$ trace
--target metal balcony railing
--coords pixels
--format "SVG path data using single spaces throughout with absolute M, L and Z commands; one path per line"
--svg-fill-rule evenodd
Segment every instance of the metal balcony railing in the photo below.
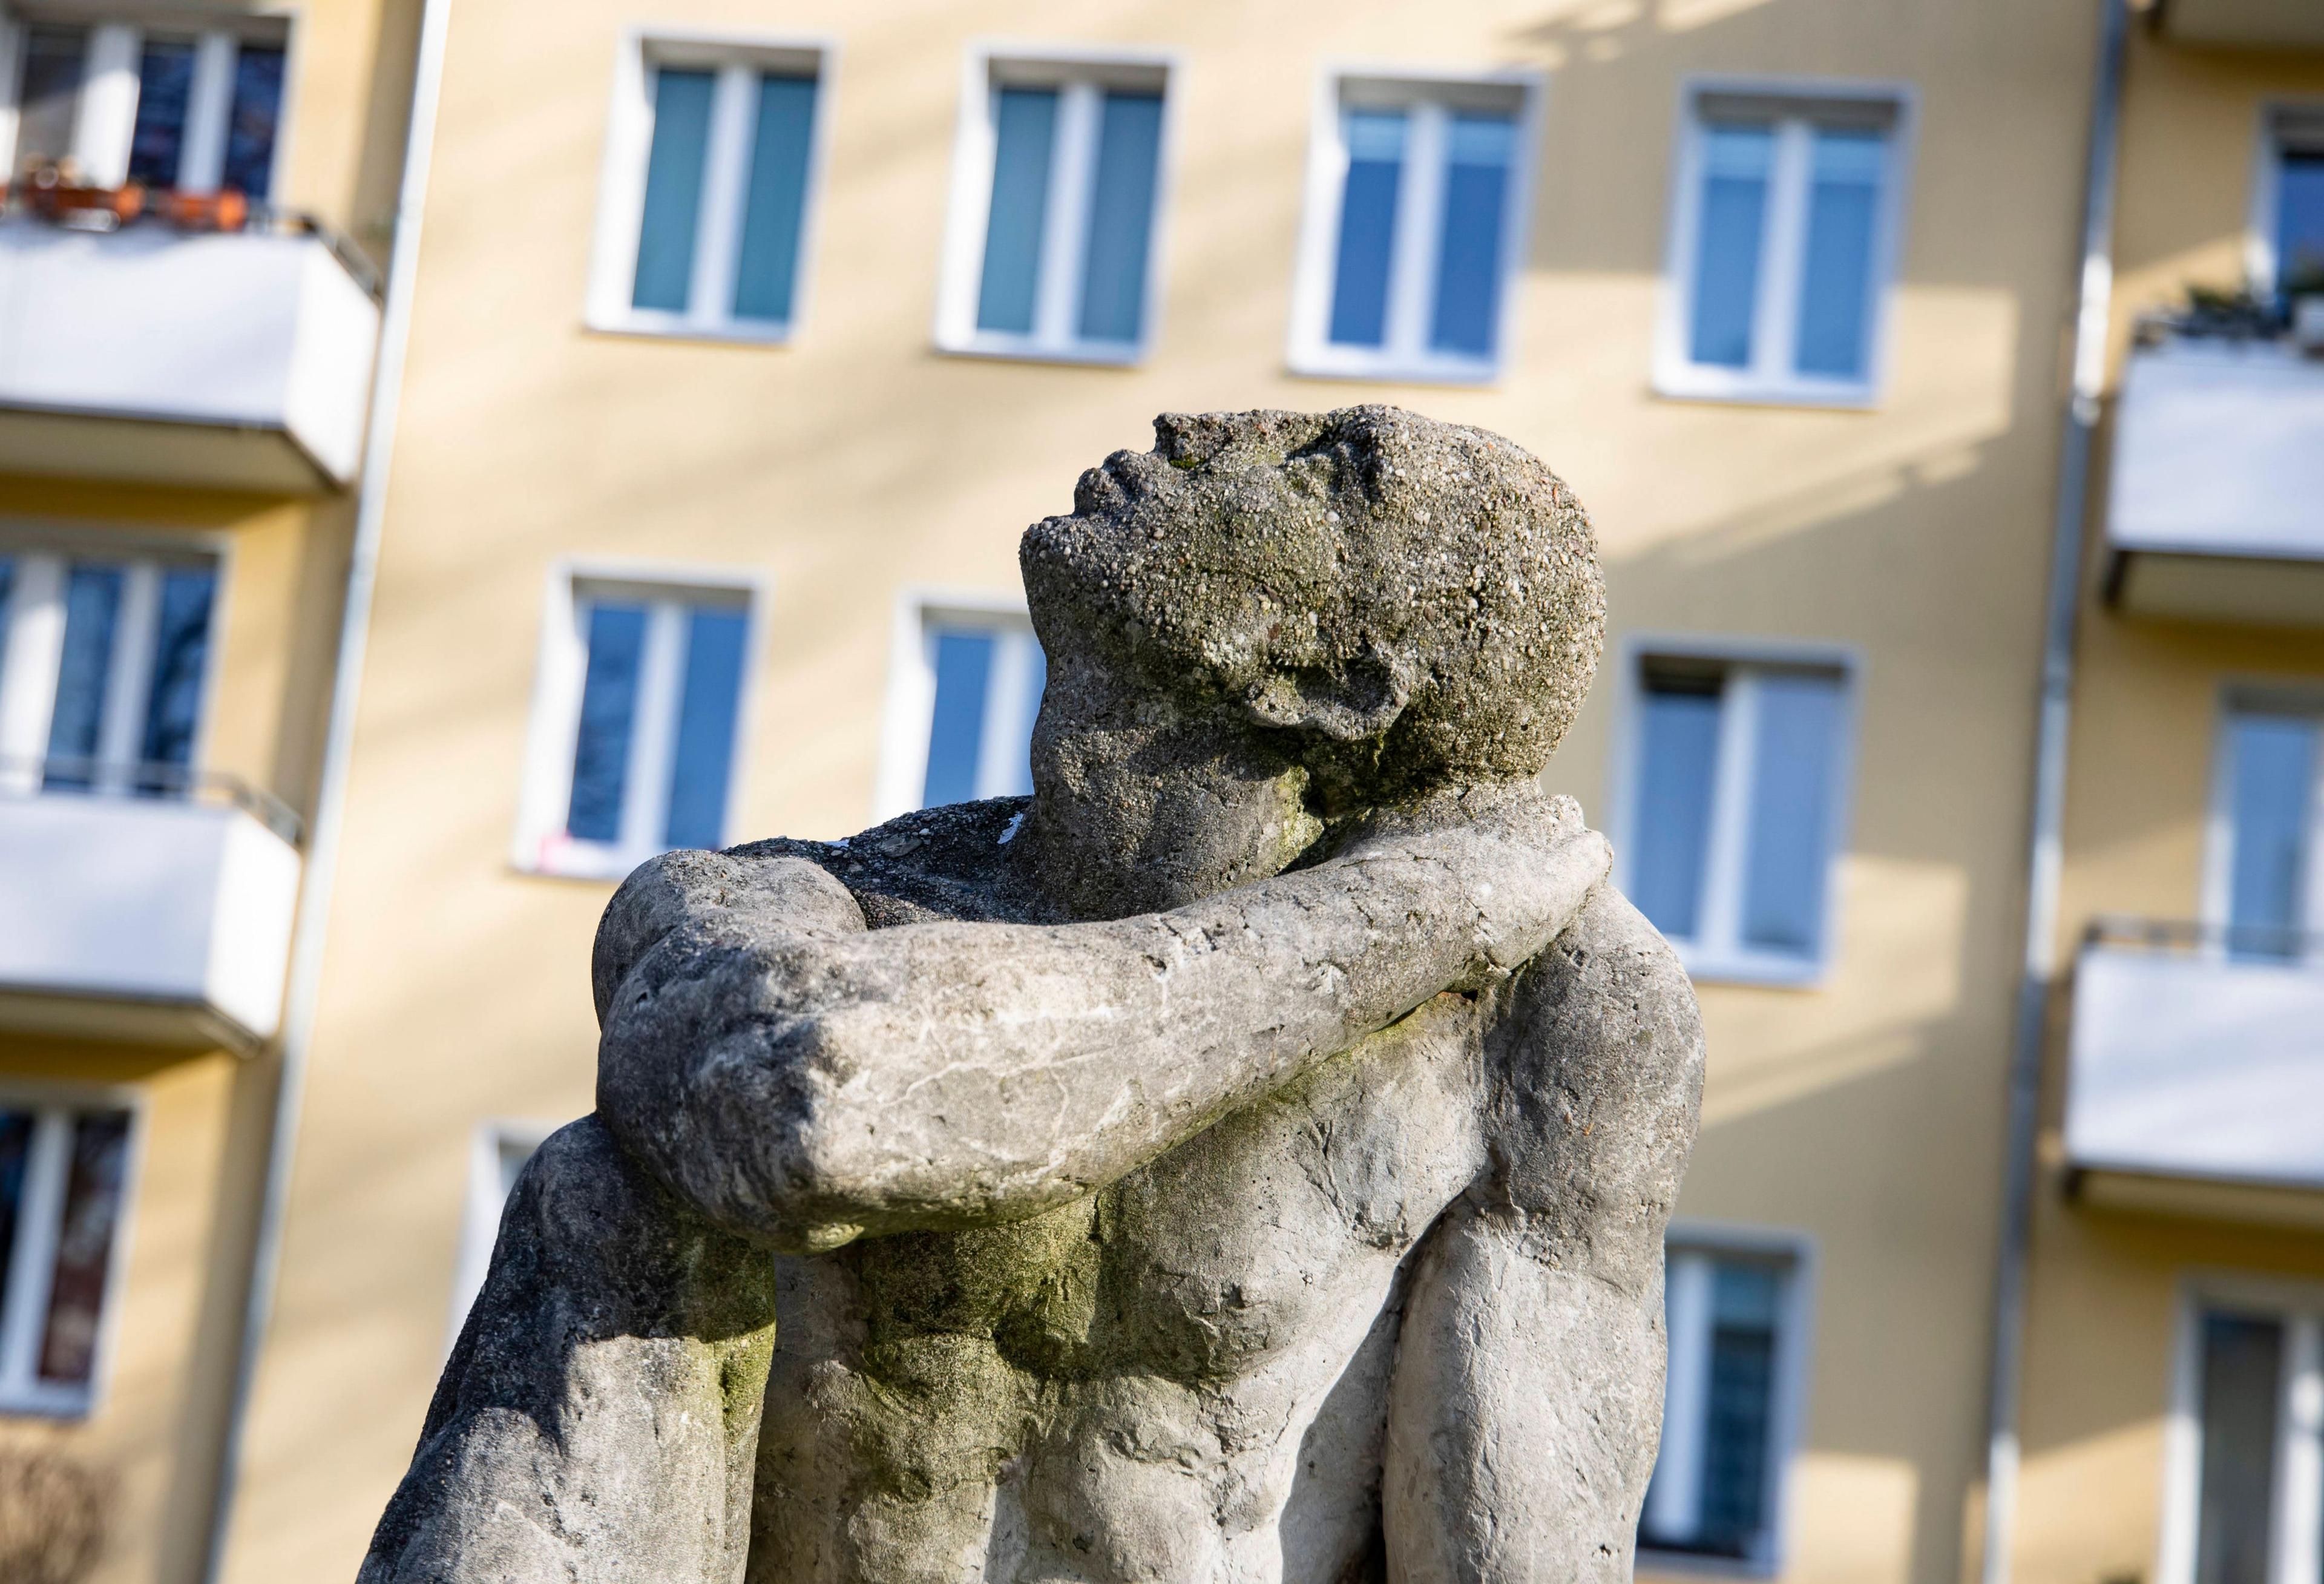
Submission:
M 303 825 L 299 815 L 277 797 L 228 772 L 191 769 L 172 763 L 107 761 L 87 756 L 0 757 L 0 797 L 66 796 L 118 797 L 218 804 L 233 806 L 251 815 L 283 841 L 296 847 L 303 843 Z

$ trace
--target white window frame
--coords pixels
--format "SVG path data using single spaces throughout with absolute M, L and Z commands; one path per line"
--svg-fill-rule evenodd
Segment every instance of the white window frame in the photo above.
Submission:
M 1812 1363 L 1818 1250 L 1814 1238 L 1804 1230 L 1676 1219 L 1665 1233 L 1665 1292 L 1672 1279 L 1688 1279 L 1677 1263 L 1691 1254 L 1705 1257 L 1706 1265 L 1722 1256 L 1787 1262 L 1770 1389 L 1766 1501 L 1769 1514 L 1761 1551 L 1742 1560 L 1638 1545 L 1638 1561 L 1659 1570 L 1739 1578 L 1773 1578 L 1787 1558 L 1792 1527 L 1791 1472 L 1803 1443 Z M 1664 1433 L 1656 1461 L 1669 1455 L 1671 1422 L 1706 1396 L 1709 1382 L 1707 1368 L 1708 1323 L 1692 1340 L 1671 1336 L 1665 1381 Z M 1681 1433 L 1699 1433 L 1699 1411 Z
M 214 571 L 209 642 L 206 645 L 195 735 L 186 770 L 198 773 L 207 760 L 226 631 L 231 544 L 224 536 L 170 537 L 107 529 L 98 532 L 37 529 L 0 532 L 0 558 L 14 561 L 18 569 L 8 594 L 5 637 L 0 637 L 0 797 L 42 794 L 66 627 L 64 594 L 69 563 L 78 561 L 116 566 L 124 569 L 123 619 L 116 623 L 96 775 L 89 788 L 73 788 L 69 796 L 124 793 L 136 785 L 137 734 L 143 724 L 161 573 L 166 565 L 207 561 Z
M 512 1154 L 526 1161 L 562 1124 L 524 1120 L 493 1119 L 478 1123 L 471 1135 L 467 1181 L 451 1292 L 446 1351 L 450 1352 L 486 1279 L 505 1204 L 515 1177 L 506 1169 Z
M 820 36 L 698 32 L 658 28 L 627 30 L 617 50 L 584 321 L 590 329 L 609 334 L 773 345 L 792 343 L 807 320 L 838 54 L 836 41 Z M 812 74 L 816 87 L 802 195 L 790 318 L 781 322 L 733 318 L 732 303 L 742 236 L 752 123 L 761 73 Z M 654 69 L 664 65 L 716 72 L 687 310 L 640 309 L 632 304 L 655 115 Z
M 222 181 L 236 57 L 244 41 L 284 49 L 284 80 L 265 191 L 245 195 L 260 204 L 272 203 L 286 162 L 299 33 L 283 16 L 256 16 L 223 23 L 217 13 L 187 11 L 183 27 L 91 18 L 63 11 L 0 20 L 0 170 L 14 175 L 23 48 L 30 27 L 50 24 L 85 28 L 89 35 L 70 152 L 92 186 L 116 189 L 127 180 L 139 96 L 143 46 L 147 32 L 194 39 L 197 51 L 175 190 L 198 194 L 216 192 Z M 156 14 L 140 13 L 150 23 Z
M 2245 250 L 2246 273 L 2254 291 L 2271 296 L 2279 290 L 2282 261 L 2276 257 L 2275 238 L 2279 216 L 2279 198 L 2283 152 L 2287 143 L 2324 147 L 2324 99 L 2272 100 L 2260 106 L 2255 140 L 2255 163 Z
M 965 50 L 933 339 L 938 349 L 956 355 L 1128 367 L 1145 361 L 1159 332 L 1180 58 L 1176 51 L 1103 50 L 977 40 Z M 1130 343 L 1084 339 L 1076 329 L 1086 282 L 1084 271 L 1103 91 L 1109 87 L 1159 92 L 1162 103 L 1139 336 Z M 1059 89 L 1058 123 L 1052 151 L 1032 332 L 1021 335 L 981 329 L 976 323 L 995 168 L 997 90 L 1007 86 Z
M 1877 404 L 1888 376 L 1892 320 L 1917 124 L 1917 92 L 1910 83 L 1775 77 L 1698 76 L 1683 81 L 1655 332 L 1652 382 L 1658 394 L 1671 398 L 1865 410 Z M 1703 100 L 1711 97 L 1759 99 L 1774 107 L 1817 104 L 1882 106 L 1891 113 L 1888 164 L 1876 221 L 1868 283 L 1866 373 L 1858 381 L 1803 374 L 1792 368 L 1812 159 L 1812 118 L 1795 110 L 1775 109 L 1775 141 L 1753 322 L 1753 366 L 1744 369 L 1694 363 L 1690 355 L 1704 142 Z
M 2180 1284 L 2163 1442 L 2163 1497 L 2154 1576 L 2156 1584 L 2195 1584 L 2200 1519 L 2201 1443 L 2201 1320 L 2206 1310 L 2240 1312 L 2281 1322 L 2285 1328 L 2284 1380 L 2281 1388 L 2269 1574 L 2273 1581 L 2313 1580 L 2324 1558 L 2324 1285 L 2226 1272 L 2195 1272 Z
M 874 824 L 921 809 L 936 698 L 934 629 L 949 617 L 963 625 L 989 626 L 1022 641 L 1003 643 L 995 657 L 995 677 L 988 682 L 984 735 L 1014 726 L 995 715 L 1020 709 L 1026 690 L 1022 685 L 1034 636 L 1023 597 L 996 592 L 910 585 L 899 592 L 892 618 L 889 672 L 872 815 Z
M 19 1222 L 24 1232 L 12 1250 L 5 1309 L 0 1311 L 0 1414 L 65 1418 L 86 1418 L 102 1403 L 110 1382 L 118 1340 L 134 1219 L 145 1149 L 147 1107 L 143 1089 L 126 1085 L 51 1084 L 7 1081 L 0 1083 L 0 1106 L 38 1112 Z M 127 1151 L 89 1381 L 86 1386 L 64 1386 L 41 1382 L 37 1373 L 69 1174 L 71 1126 L 77 1114 L 96 1110 L 124 1111 L 129 1115 Z
M 683 651 L 685 612 L 691 603 L 741 603 L 747 623 L 726 796 L 727 835 L 732 835 L 747 762 L 772 585 L 756 570 L 609 559 L 568 559 L 553 563 L 547 580 L 512 866 L 523 873 L 588 880 L 618 880 L 663 849 L 656 833 L 663 827 L 669 757 L 675 745 L 676 711 L 666 707 L 682 684 L 682 674 L 670 675 Z M 615 589 L 649 605 L 647 652 L 641 659 L 640 716 L 633 723 L 625 787 L 646 794 L 624 805 L 623 824 L 636 839 L 609 843 L 564 839 L 587 662 L 587 643 L 576 585 Z M 669 686 L 659 689 L 649 685 L 657 667 Z
M 1296 252 L 1286 363 L 1291 372 L 1305 377 L 1481 385 L 1498 381 L 1512 359 L 1526 250 L 1532 232 L 1532 200 L 1548 79 L 1533 69 L 1434 69 L 1353 62 L 1326 62 L 1316 73 L 1300 237 Z M 1433 352 L 1427 347 L 1428 317 L 1437 284 L 1444 162 L 1443 152 L 1447 108 L 1505 108 L 1516 100 L 1515 145 L 1506 203 L 1494 346 L 1483 359 Z M 1376 349 L 1332 344 L 1329 329 L 1348 157 L 1342 109 L 1350 103 L 1408 106 L 1413 112 L 1399 194 L 1383 345 Z
M 1843 866 L 1852 823 L 1856 758 L 1867 658 L 1854 645 L 1643 632 L 1622 641 L 1616 695 L 1618 749 L 1613 756 L 1609 801 L 1618 889 L 1629 886 L 1629 855 L 1642 835 L 1637 807 L 1644 776 L 1645 663 L 1650 658 L 1667 658 L 1721 663 L 1740 672 L 1722 687 L 1720 746 L 1714 773 L 1699 936 L 1670 942 L 1693 980 L 1812 990 L 1824 983 L 1837 957 Z M 1834 672 L 1840 678 L 1840 720 L 1833 753 L 1831 815 L 1825 860 L 1822 914 L 1813 953 L 1799 956 L 1748 947 L 1740 941 L 1740 916 L 1746 866 L 1749 777 L 1749 672 L 1754 667 Z M 1733 690 L 1742 686 L 1741 714 Z

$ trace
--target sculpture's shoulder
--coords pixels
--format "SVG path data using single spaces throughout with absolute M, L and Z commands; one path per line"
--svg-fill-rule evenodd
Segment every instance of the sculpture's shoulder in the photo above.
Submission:
M 1567 928 L 1499 992 L 1502 1003 L 1487 1038 L 1488 1125 L 1500 1191 L 1530 1212 L 1574 1203 L 1576 1184 L 1593 1184 L 1590 1197 L 1609 1202 L 1661 1199 L 1674 1191 L 1698 1123 L 1705 1049 L 1696 999 L 1684 968 L 1667 942 L 1609 880 L 1600 884 Z
M 1042 918 L 1040 905 L 1008 851 L 1023 825 L 1031 799 L 1020 797 L 949 806 L 908 813 L 853 837 L 829 843 L 776 838 L 732 848 L 725 856 L 744 861 L 791 859 L 811 862 L 847 888 L 872 929 L 927 921 L 1033 922 Z

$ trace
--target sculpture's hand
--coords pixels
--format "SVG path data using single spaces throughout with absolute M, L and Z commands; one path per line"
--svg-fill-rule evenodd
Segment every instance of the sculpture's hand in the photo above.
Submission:
M 624 885 L 601 935 L 599 1110 L 625 1147 L 712 1220 L 782 1248 L 825 1248 L 865 1232 L 978 1224 L 1029 1215 L 1100 1187 L 1436 995 L 1504 976 L 1547 945 L 1605 874 L 1608 852 L 1572 808 L 1526 789 L 1498 788 L 1373 822 L 1329 861 L 1157 915 L 1064 926 L 923 923 L 865 934 L 844 887 L 803 861 L 699 855 L 662 859 Z
M 1374 811 L 1355 823 L 1343 838 L 1334 863 L 1399 858 L 1441 865 L 1476 914 L 1471 932 L 1477 947 L 1466 972 L 1443 988 L 1471 990 L 1506 978 L 1536 955 L 1565 927 L 1610 868 L 1610 851 L 1603 836 L 1585 826 L 1580 806 L 1570 797 L 1548 795 L 1533 780 L 1445 789 L 1408 808 Z

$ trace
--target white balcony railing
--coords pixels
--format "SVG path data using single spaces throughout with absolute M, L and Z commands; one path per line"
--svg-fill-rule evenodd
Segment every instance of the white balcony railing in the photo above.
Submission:
M 271 1037 L 278 1028 L 301 862 L 288 813 L 255 794 L 208 802 L 187 795 L 193 788 L 147 779 L 148 795 L 60 792 L 0 797 L 0 1027 L 141 1043 L 250 1048 Z
M 2134 612 L 2192 619 L 2308 625 L 2324 623 L 2324 359 L 2304 355 L 2288 339 L 2173 336 L 2133 350 L 2116 403 L 2107 523 L 2111 594 Z
M 2115 925 L 2094 937 L 2080 956 L 2074 986 L 2065 1144 L 2069 1162 L 2080 1170 L 2271 1188 L 2324 1189 L 2324 958 L 2306 952 L 2314 942 L 2232 938 L 2185 926 Z
M 355 473 L 380 319 L 376 301 L 331 244 L 317 233 L 258 230 L 195 234 L 150 220 L 100 233 L 19 216 L 0 222 L 0 470 L 303 493 L 348 482 Z

